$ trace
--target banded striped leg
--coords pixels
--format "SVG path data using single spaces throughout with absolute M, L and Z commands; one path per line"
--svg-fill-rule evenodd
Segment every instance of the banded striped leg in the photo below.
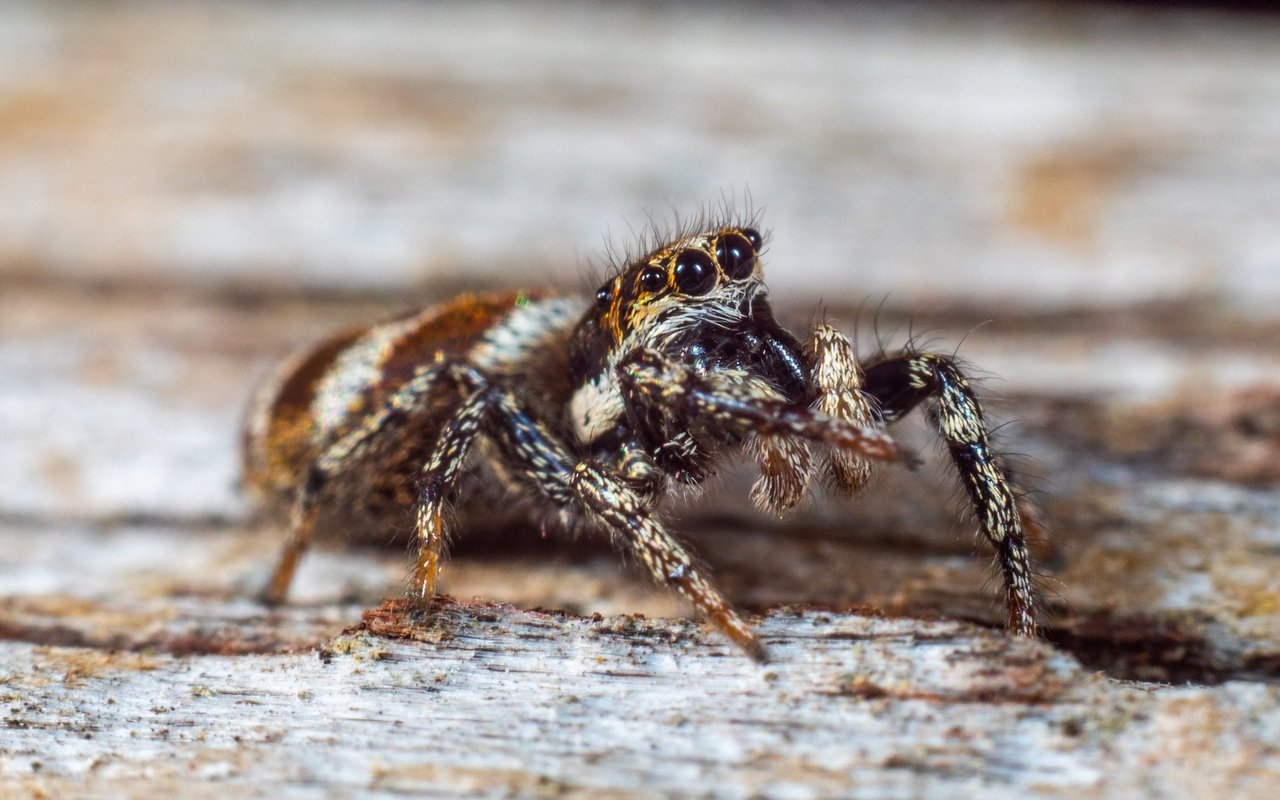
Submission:
M 289 535 L 268 584 L 258 598 L 267 605 L 278 605 L 284 602 L 300 561 L 313 540 L 324 491 L 331 479 L 368 454 L 377 442 L 387 441 L 385 434 L 397 428 L 409 428 L 418 414 L 429 408 L 427 399 L 445 377 L 463 385 L 483 380 L 472 368 L 450 363 L 441 363 L 421 370 L 360 426 L 331 443 L 310 466 L 297 490 L 291 514 Z
M 482 388 L 471 394 L 447 422 L 438 437 L 431 456 L 422 471 L 423 483 L 416 519 L 418 554 L 410 591 L 411 597 L 423 601 L 429 600 L 435 593 L 435 584 L 446 539 L 443 522 L 444 504 L 448 496 L 455 490 L 473 444 L 480 432 L 481 426 L 494 403 L 494 395 L 488 388 Z
M 1005 586 L 1008 630 L 1029 637 L 1037 634 L 1036 600 L 1032 582 L 1032 567 L 1016 493 L 998 454 L 991 448 L 989 433 L 977 396 L 952 358 L 931 353 L 905 353 L 867 367 L 865 375 L 866 391 L 878 402 L 885 421 L 896 421 L 922 402 L 929 401 L 928 415 L 944 440 L 969 497 L 983 534 L 995 547 Z
M 758 661 L 765 660 L 765 649 L 745 621 L 735 612 L 720 592 L 698 570 L 691 555 L 650 513 L 651 498 L 628 486 L 625 476 L 592 461 L 580 461 L 544 425 L 530 417 L 512 396 L 503 394 L 495 414 L 498 441 L 507 459 L 520 470 L 522 479 L 560 507 L 582 512 L 610 533 L 615 542 L 633 554 L 657 582 L 674 588 L 712 621 L 718 629 Z
M 570 484 L 583 504 L 602 524 L 642 562 L 656 581 L 673 587 L 703 613 L 723 633 L 756 661 L 763 662 L 767 659 L 766 650 L 749 626 L 733 609 L 717 588 L 694 567 L 692 555 L 647 512 L 645 499 L 628 488 L 619 477 L 591 462 L 582 462 L 575 467 Z
M 619 368 L 620 382 L 630 405 L 648 405 L 686 413 L 701 423 L 726 434 L 744 438 L 754 435 L 792 437 L 833 447 L 844 453 L 878 461 L 900 461 L 906 457 L 890 436 L 877 426 L 833 418 L 821 412 L 778 398 L 775 393 L 765 394 L 758 383 L 719 373 L 696 373 L 651 351 L 639 350 L 625 358 Z

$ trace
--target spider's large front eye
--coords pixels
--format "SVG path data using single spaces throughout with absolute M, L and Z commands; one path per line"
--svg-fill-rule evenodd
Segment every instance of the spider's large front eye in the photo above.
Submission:
M 732 279 L 738 280 L 745 278 L 751 274 L 755 263 L 755 248 L 749 239 L 740 234 L 731 232 L 720 237 L 716 246 L 716 257 L 725 273 Z
M 683 251 L 677 256 L 673 271 L 677 285 L 681 293 L 688 295 L 701 295 L 707 293 L 716 284 L 716 272 L 715 263 L 709 255 L 701 250 L 691 248 Z
M 651 293 L 655 293 L 662 289 L 666 282 L 666 276 L 664 271 L 660 268 L 653 266 L 649 266 L 641 273 L 640 280 L 640 286 L 642 290 Z

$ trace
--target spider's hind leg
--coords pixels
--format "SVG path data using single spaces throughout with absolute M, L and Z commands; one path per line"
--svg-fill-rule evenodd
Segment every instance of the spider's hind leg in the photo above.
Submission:
M 291 512 L 289 534 L 268 584 L 258 596 L 268 606 L 284 603 L 299 564 L 312 542 L 323 505 L 330 500 L 330 491 L 344 473 L 361 468 L 362 462 L 377 455 L 381 448 L 404 437 L 432 413 L 431 398 L 442 389 L 442 381 L 449 381 L 455 390 L 483 385 L 483 378 L 471 368 L 457 363 L 443 362 L 421 369 L 377 410 L 356 427 L 327 446 L 306 470 L 296 490 Z
M 487 387 L 480 387 L 468 396 L 448 420 L 438 435 L 431 455 L 421 471 L 422 483 L 415 524 L 418 552 L 409 593 L 411 598 L 423 603 L 433 597 L 440 563 L 446 543 L 444 524 L 444 507 L 446 500 L 456 489 L 473 444 L 480 435 L 482 424 L 496 404 L 498 395 Z
M 972 504 L 983 533 L 996 550 L 1005 586 L 1008 629 L 1022 635 L 1033 636 L 1037 633 L 1035 592 L 1032 586 L 1032 568 L 1017 495 L 1001 458 L 991 447 L 990 435 L 978 398 L 953 358 L 925 352 L 907 352 L 870 365 L 865 372 L 865 390 L 878 404 L 883 420 L 893 422 L 927 400 L 929 417 L 942 436 Z

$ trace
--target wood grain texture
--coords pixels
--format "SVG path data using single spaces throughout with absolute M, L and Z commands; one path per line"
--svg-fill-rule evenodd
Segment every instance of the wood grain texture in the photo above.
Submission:
M 799 13 L 718 6 L 664 10 L 517 4 L 93 4 L 13 2 L 0 9 L 0 519 L 0 797 L 334 796 L 639 797 L 1275 797 L 1280 790 L 1280 268 L 1280 161 L 1280 22 L 1275 16 L 1042 5 L 816 6 Z M 744 512 L 749 477 L 729 471 L 703 499 L 672 508 L 672 522 L 736 603 L 755 615 L 775 660 L 753 666 L 603 543 L 479 525 L 458 540 L 433 613 L 411 620 L 395 600 L 411 565 L 400 542 L 327 543 L 303 563 L 293 604 L 271 612 L 245 599 L 264 582 L 282 534 L 251 519 L 236 489 L 237 427 L 253 382 L 296 345 L 470 287 L 533 283 L 575 287 L 607 229 L 622 243 L 645 209 L 688 208 L 748 185 L 775 232 L 766 266 L 776 305 L 798 328 L 820 317 L 859 334 L 863 353 L 916 336 L 975 364 L 1005 444 L 1019 456 L 1054 537 L 1040 548 L 1049 615 L 1044 643 L 1003 637 L 987 553 L 958 516 L 955 486 L 921 424 L 898 429 L 927 459 L 920 472 L 889 471 L 852 504 L 818 497 L 787 521 Z
M 300 797 L 352 792 L 368 796 L 427 795 L 632 797 L 654 794 L 789 797 L 848 795 L 903 797 L 962 792 L 992 797 L 1061 796 L 1266 796 L 1280 769 L 1273 737 L 1280 718 L 1275 687 L 1245 684 L 1153 691 L 1092 676 L 1052 648 L 953 623 L 892 620 L 814 611 L 778 611 L 760 623 L 775 660 L 763 669 L 686 623 L 617 617 L 594 620 L 444 600 L 426 623 L 409 623 L 394 603 L 368 613 L 363 624 L 331 640 L 317 654 L 178 657 L 161 652 L 100 651 L 15 644 L 0 655 L 0 668 L 9 670 L 6 771 L 33 773 L 9 786 L 59 796 L 68 791 L 114 792 L 132 780 L 147 780 L 148 790 Z

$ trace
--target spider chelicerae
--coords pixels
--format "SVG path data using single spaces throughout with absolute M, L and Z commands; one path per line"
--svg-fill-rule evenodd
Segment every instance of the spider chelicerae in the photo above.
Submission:
M 910 349 L 860 363 L 849 337 L 823 323 L 801 341 L 775 320 L 762 279 L 762 235 L 749 223 L 723 223 L 683 230 L 618 267 L 591 299 L 533 291 L 466 296 L 378 324 L 344 331 L 291 359 L 256 396 L 244 432 L 244 485 L 267 506 L 288 517 L 289 537 L 263 598 L 272 604 L 284 601 L 299 560 L 320 527 L 394 527 L 412 515 L 417 554 L 409 591 L 411 598 L 430 599 L 447 540 L 446 507 L 456 503 L 461 513 L 512 503 L 543 524 L 605 531 L 658 581 L 677 590 L 748 654 L 763 659 L 764 646 L 659 517 L 659 505 L 674 486 L 703 483 L 726 453 L 744 451 L 760 468 L 751 496 L 762 509 L 780 513 L 794 508 L 816 477 L 838 492 L 855 493 L 867 483 L 875 464 L 907 458 L 884 429 L 923 404 L 953 463 L 1002 573 L 1009 630 L 1034 636 L 1036 600 L 1024 527 L 1031 524 L 998 454 L 994 452 L 978 398 L 953 357 Z

